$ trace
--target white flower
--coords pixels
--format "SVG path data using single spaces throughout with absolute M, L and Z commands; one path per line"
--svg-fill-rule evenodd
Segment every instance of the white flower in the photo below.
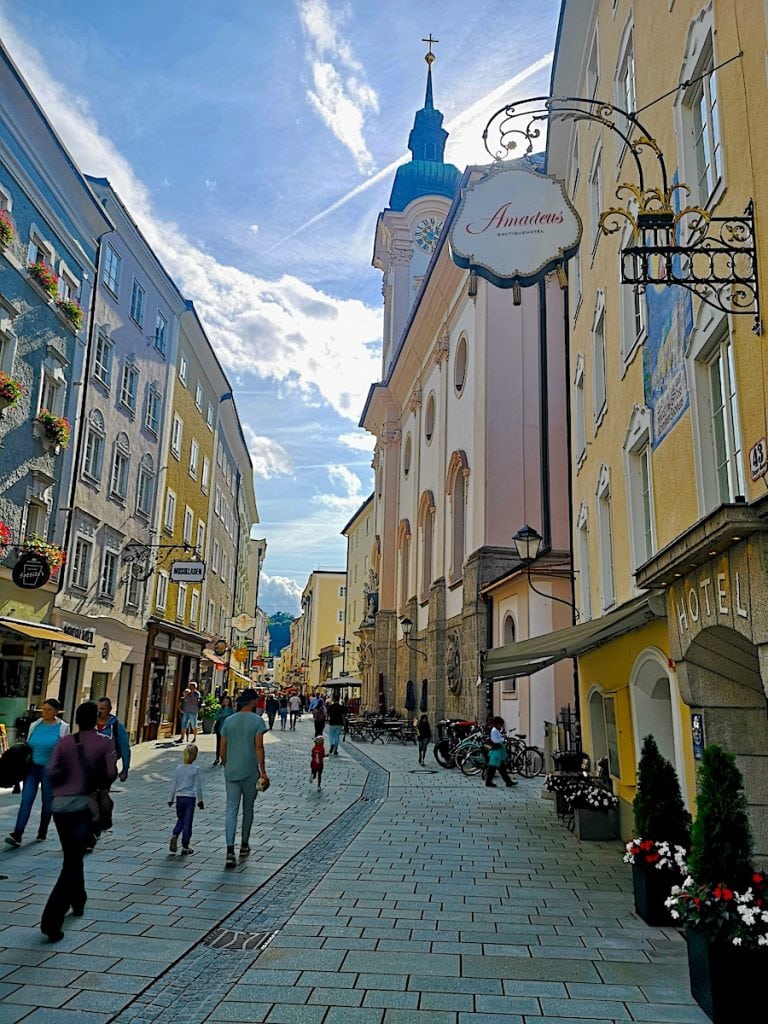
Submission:
M 742 938 L 738 936 L 737 936 L 732 939 L 732 943 L 734 946 L 738 946 L 742 945 Z

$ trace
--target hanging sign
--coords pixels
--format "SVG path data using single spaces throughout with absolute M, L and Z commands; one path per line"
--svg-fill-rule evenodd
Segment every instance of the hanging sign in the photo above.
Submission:
M 500 163 L 491 167 L 484 175 L 465 189 L 458 211 L 450 230 L 449 241 L 452 258 L 458 266 L 473 271 L 500 288 L 532 285 L 576 253 L 580 241 L 582 229 L 580 218 L 565 192 L 563 183 L 552 177 L 509 164 Z
M 231 619 L 231 626 L 239 632 L 242 633 L 254 629 L 257 623 L 256 618 L 245 613 L 243 613 Z
M 24 589 L 36 589 L 42 587 L 50 578 L 50 567 L 48 562 L 42 555 L 32 552 L 27 552 L 20 556 L 12 570 L 12 578 L 17 587 Z
M 205 577 L 205 563 L 200 561 L 176 561 L 171 564 L 170 575 L 170 581 L 175 582 L 198 583 L 203 581 Z
M 223 657 L 227 652 L 229 650 L 229 646 L 225 640 L 221 639 L 216 641 L 213 645 L 213 651 L 215 655 L 219 657 Z

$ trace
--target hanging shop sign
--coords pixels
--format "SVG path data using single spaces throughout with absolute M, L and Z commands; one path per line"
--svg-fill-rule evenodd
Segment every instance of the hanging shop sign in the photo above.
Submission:
M 580 218 L 567 196 L 562 182 L 552 177 L 510 165 L 501 163 L 491 167 L 481 178 L 466 188 L 449 235 L 451 255 L 456 264 L 475 273 L 501 288 L 533 285 L 576 253 L 582 230 Z
M 223 657 L 227 653 L 229 646 L 225 640 L 221 639 L 214 643 L 212 648 L 215 655 L 219 657 Z
M 171 582 L 198 583 L 203 581 L 205 577 L 205 563 L 200 561 L 176 561 L 171 564 L 170 577 Z
M 231 627 L 241 633 L 254 629 L 257 623 L 256 618 L 245 613 L 243 613 L 231 619 Z
M 12 578 L 15 585 L 23 589 L 36 589 L 41 587 L 49 581 L 51 571 L 48 561 L 42 556 L 33 552 L 26 552 L 19 557 L 12 571 Z

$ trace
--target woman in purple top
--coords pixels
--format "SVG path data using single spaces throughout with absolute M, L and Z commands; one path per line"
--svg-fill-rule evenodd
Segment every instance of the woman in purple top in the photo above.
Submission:
M 63 738 L 55 747 L 47 768 L 49 778 L 53 787 L 53 817 L 61 842 L 63 862 L 60 874 L 43 911 L 40 929 L 53 943 L 63 937 L 62 925 L 67 911 L 71 908 L 74 916 L 82 916 L 87 898 L 85 887 L 83 863 L 87 844 L 94 824 L 89 804 L 89 795 L 97 789 L 106 788 L 117 778 L 116 753 L 113 743 L 105 743 L 95 730 L 98 708 L 96 702 L 88 701 L 77 707 L 75 718 L 79 732 Z

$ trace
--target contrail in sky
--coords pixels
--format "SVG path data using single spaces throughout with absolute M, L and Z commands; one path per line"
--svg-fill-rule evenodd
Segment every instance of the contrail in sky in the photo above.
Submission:
M 554 54 L 550 52 L 493 90 L 481 99 L 456 116 L 446 127 L 449 132 L 455 131 L 464 124 L 472 120 L 493 102 L 503 102 L 510 90 L 514 89 L 530 77 L 551 65 Z M 271 246 L 264 255 L 269 255 L 275 250 L 347 203 L 393 173 L 407 157 L 407 153 L 402 155 L 378 172 L 356 186 L 328 207 L 305 222 Z

